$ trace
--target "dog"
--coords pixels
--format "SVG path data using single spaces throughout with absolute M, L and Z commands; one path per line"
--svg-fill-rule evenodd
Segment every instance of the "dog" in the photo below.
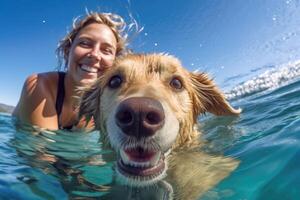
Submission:
M 163 181 L 169 185 L 170 198 L 183 199 L 196 199 L 227 176 L 238 166 L 238 161 L 232 158 L 227 158 L 223 156 L 213 156 L 199 151 L 201 144 L 201 134 L 198 128 L 198 116 L 207 112 L 217 115 L 239 115 L 242 110 L 233 108 L 226 100 L 222 93 L 206 73 L 193 73 L 186 70 L 178 59 L 173 56 L 165 54 L 130 54 L 117 59 L 112 67 L 92 85 L 83 89 L 83 93 L 79 110 L 79 118 L 85 117 L 87 121 L 94 120 L 95 128 L 99 129 L 105 143 L 109 143 L 117 154 L 116 171 L 118 179 L 122 184 L 135 188 L 145 188 Z

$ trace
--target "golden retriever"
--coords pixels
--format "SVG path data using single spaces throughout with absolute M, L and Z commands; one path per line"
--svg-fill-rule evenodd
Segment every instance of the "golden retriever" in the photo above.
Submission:
M 208 112 L 218 115 L 238 115 L 241 110 L 231 107 L 213 81 L 204 73 L 192 73 L 183 68 L 179 60 L 173 56 L 162 54 L 132 54 L 117 59 L 113 67 L 109 70 L 91 86 L 85 89 L 81 102 L 79 117 L 85 116 L 87 120 L 94 119 L 96 129 L 99 129 L 106 142 L 110 144 L 117 154 L 116 173 L 120 182 L 128 186 L 142 188 L 164 181 L 170 193 L 169 197 L 173 196 L 177 199 L 195 199 L 215 185 L 237 167 L 239 161 L 221 156 L 214 156 L 201 152 L 199 147 L 201 139 L 197 126 L 197 119 L 200 114 Z

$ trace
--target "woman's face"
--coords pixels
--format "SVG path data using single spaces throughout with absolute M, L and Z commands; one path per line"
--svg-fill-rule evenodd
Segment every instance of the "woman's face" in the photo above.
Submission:
M 115 37 L 111 29 L 107 26 L 103 24 L 95 23 L 91 23 L 80 30 L 76 36 L 71 46 L 68 59 L 68 72 L 71 76 L 76 85 L 82 85 L 90 83 L 103 74 L 104 70 L 112 65 L 116 55 L 117 42 Z

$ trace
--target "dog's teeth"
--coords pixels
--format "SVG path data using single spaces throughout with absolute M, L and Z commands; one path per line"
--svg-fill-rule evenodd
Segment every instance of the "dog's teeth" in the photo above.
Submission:
M 150 160 L 150 164 L 153 166 L 157 164 L 158 163 L 160 159 L 160 155 L 162 154 L 158 153 L 156 154 L 155 154 L 153 158 Z
M 161 153 L 157 153 L 148 161 L 143 162 L 139 162 L 131 160 L 127 154 L 126 154 L 124 150 L 120 150 L 120 155 L 122 160 L 125 165 L 128 165 L 133 167 L 137 167 L 146 168 L 151 167 L 157 165 L 157 164 L 159 161 L 161 157 Z
M 124 151 L 122 150 L 121 149 L 120 154 L 121 158 L 124 163 L 124 164 L 129 165 L 130 165 L 130 161 L 128 157 Z

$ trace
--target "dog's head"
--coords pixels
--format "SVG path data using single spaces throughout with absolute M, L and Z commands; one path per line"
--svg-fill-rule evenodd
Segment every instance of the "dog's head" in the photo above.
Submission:
M 143 55 L 132 54 L 118 59 L 112 68 L 108 71 L 92 86 L 86 89 L 83 95 L 79 113 L 79 117 L 84 116 L 88 119 L 93 117 L 97 128 L 107 137 L 111 145 L 118 154 L 117 172 L 129 185 L 140 186 L 148 185 L 164 178 L 167 167 L 165 160 L 166 156 L 170 150 L 176 147 L 186 145 L 197 139 L 196 137 L 198 133 L 194 127 L 197 123 L 197 118 L 200 113 L 210 112 L 217 115 L 234 115 L 239 114 L 240 110 L 236 110 L 229 105 L 222 94 L 207 75 L 203 73 L 190 73 L 182 67 L 180 61 L 172 56 L 159 54 Z

